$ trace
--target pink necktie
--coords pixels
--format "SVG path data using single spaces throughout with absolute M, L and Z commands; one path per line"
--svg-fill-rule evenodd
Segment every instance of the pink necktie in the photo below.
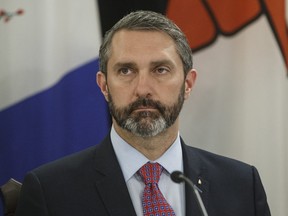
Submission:
M 175 216 L 175 213 L 172 208 L 168 203 L 161 192 L 158 186 L 158 184 L 163 168 L 160 164 L 156 163 L 152 163 L 148 162 L 139 169 L 139 173 L 143 180 L 145 184 L 145 186 L 142 199 L 143 211 L 144 216 L 170 216 L 174 215 Z

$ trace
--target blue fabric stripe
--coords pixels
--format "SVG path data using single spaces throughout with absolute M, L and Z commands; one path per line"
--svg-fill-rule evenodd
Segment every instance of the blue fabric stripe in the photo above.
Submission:
M 0 112 L 0 185 L 4 184 L 8 179 L 12 177 L 21 182 L 26 172 L 42 164 L 53 160 L 65 155 L 78 151 L 87 147 L 98 143 L 108 132 L 110 124 L 110 118 L 105 100 L 95 81 L 95 75 L 98 70 L 98 59 L 97 59 L 70 72 L 56 84 L 50 88 Z

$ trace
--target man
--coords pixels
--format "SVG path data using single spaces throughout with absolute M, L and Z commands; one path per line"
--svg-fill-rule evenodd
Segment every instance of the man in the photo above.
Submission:
M 134 215 L 202 215 L 191 190 L 183 184 L 176 184 L 170 178 L 170 174 L 175 170 L 180 170 L 197 185 L 205 207 L 209 215 L 226 216 L 266 216 L 270 215 L 265 193 L 256 168 L 238 161 L 230 159 L 188 146 L 181 139 L 179 135 L 179 115 L 184 101 L 188 98 L 196 78 L 196 72 L 192 65 L 192 54 L 188 43 L 182 31 L 172 22 L 162 15 L 147 11 L 138 11 L 128 15 L 121 20 L 106 34 L 100 50 L 100 70 L 97 74 L 97 83 L 109 105 L 113 123 L 110 134 L 100 144 L 75 154 L 45 165 L 30 172 L 25 178 L 16 215 L 20 216 L 101 215 L 127 216 Z

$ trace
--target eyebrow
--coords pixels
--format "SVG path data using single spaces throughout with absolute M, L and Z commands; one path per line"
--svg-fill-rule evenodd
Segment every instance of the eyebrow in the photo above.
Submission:
M 125 67 L 132 68 L 136 68 L 137 66 L 137 64 L 133 62 L 119 62 L 114 65 L 113 66 L 113 70 L 117 70 L 117 69 Z
M 166 59 L 161 60 L 153 61 L 149 64 L 153 67 L 155 67 L 161 65 L 168 65 L 173 68 L 175 68 L 175 65 L 173 61 Z
M 173 68 L 175 68 L 175 65 L 173 61 L 165 59 L 160 60 L 153 61 L 150 63 L 150 67 L 156 67 L 162 65 L 168 65 Z M 137 64 L 134 62 L 119 62 L 114 65 L 113 64 L 113 69 L 116 70 L 123 67 L 132 68 L 137 68 Z

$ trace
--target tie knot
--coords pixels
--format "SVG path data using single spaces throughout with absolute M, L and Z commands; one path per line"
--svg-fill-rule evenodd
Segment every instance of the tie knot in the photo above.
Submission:
M 148 162 L 139 169 L 139 173 L 143 180 L 145 184 L 146 185 L 150 183 L 158 183 L 160 178 L 160 176 L 163 170 L 163 168 L 160 164 L 156 163 L 152 163 Z

